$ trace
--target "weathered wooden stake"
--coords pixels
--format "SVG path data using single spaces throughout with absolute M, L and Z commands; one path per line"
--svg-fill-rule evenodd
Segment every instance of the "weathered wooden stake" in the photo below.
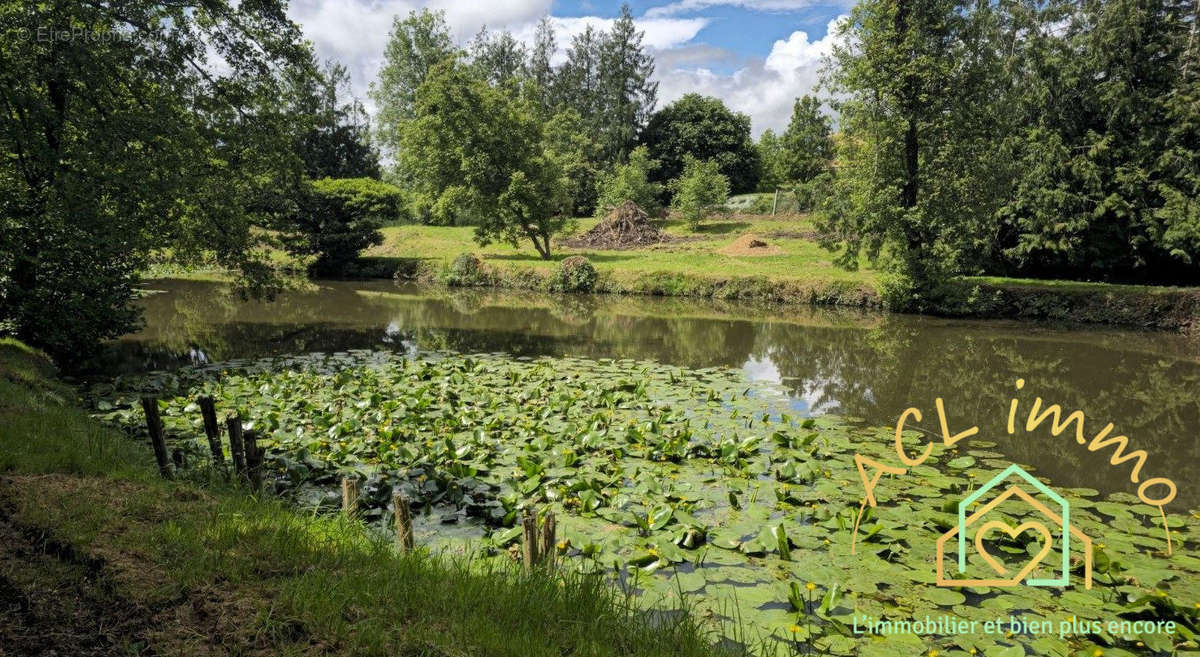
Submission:
M 224 466 L 224 458 L 220 436 L 220 431 L 213 398 L 208 396 L 202 396 L 198 401 L 201 411 L 205 431 L 210 447 L 214 467 Z
M 777 189 L 774 195 L 773 205 L 772 210 L 772 216 L 776 215 L 779 197 L 779 190 Z
M 539 556 L 549 570 L 553 570 L 555 566 L 557 551 L 556 526 L 556 519 L 554 513 L 547 513 L 542 526 L 540 552 Z
M 226 426 L 229 437 L 231 457 L 233 461 L 236 474 L 245 479 L 247 475 L 246 453 L 244 447 L 242 424 L 239 416 L 235 414 L 230 416 L 226 420 Z
M 167 479 L 171 478 L 171 474 L 163 432 L 163 428 L 159 411 L 157 398 L 151 397 L 142 397 L 141 403 L 146 416 L 147 427 L 150 435 L 155 457 L 161 476 Z
M 257 443 L 258 436 L 256 431 L 246 431 L 243 436 L 243 440 L 245 452 L 247 475 L 252 490 L 257 491 L 261 490 L 263 477 L 262 472 L 262 468 L 264 457 L 263 449 Z
M 393 498 L 398 547 L 403 552 L 413 551 L 414 547 L 414 541 L 411 510 L 409 503 L 406 497 L 398 491 L 393 491 Z
M 356 514 L 358 510 L 359 494 L 358 479 L 353 477 L 342 477 L 342 510 L 344 514 L 352 516 Z
M 539 560 L 539 545 L 538 524 L 536 514 L 526 514 L 522 519 L 522 542 L 524 569 L 527 574 L 531 573 Z

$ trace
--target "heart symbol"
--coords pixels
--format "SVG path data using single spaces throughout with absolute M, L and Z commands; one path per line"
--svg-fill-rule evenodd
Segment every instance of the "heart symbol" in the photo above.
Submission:
M 999 529 L 1015 540 L 1019 535 L 1028 530 L 1034 530 L 1042 535 L 1043 540 L 1041 549 L 1019 574 L 1009 580 L 1015 583 L 1021 581 L 1047 556 L 1051 549 L 1053 540 L 1051 532 L 1043 523 L 1035 521 L 1027 521 L 1014 528 L 999 520 L 994 520 L 983 524 L 977 531 L 974 540 L 977 551 L 992 568 L 1001 576 L 1006 576 L 1008 572 L 1003 563 L 988 553 L 983 544 L 983 540 L 992 529 Z

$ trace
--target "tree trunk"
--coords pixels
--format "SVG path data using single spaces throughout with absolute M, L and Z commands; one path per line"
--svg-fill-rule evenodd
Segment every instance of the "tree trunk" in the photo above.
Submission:
M 532 242 L 540 256 L 543 260 L 547 260 L 551 259 L 550 240 L 550 235 L 542 235 L 529 231 L 528 236 Z

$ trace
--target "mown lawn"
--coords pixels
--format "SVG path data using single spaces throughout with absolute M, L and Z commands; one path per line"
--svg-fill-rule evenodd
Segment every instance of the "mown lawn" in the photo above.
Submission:
M 815 282 L 847 282 L 873 284 L 877 278 L 870 268 L 850 271 L 834 266 L 833 255 L 815 243 L 812 222 L 805 216 L 772 219 L 748 216 L 708 221 L 695 232 L 679 221 L 667 221 L 666 231 L 677 240 L 643 249 L 613 251 L 570 248 L 564 244 L 574 235 L 563 235 L 556 240 L 554 258 L 548 261 L 540 259 L 531 245 L 524 243 L 515 248 L 506 244 L 492 244 L 483 248 L 473 241 L 473 227 L 448 227 L 413 225 L 392 226 L 384 229 L 385 243 L 369 250 L 363 255 L 380 258 L 418 258 L 447 263 L 464 252 L 475 252 L 493 266 L 516 266 L 549 270 L 560 260 L 571 255 L 584 255 L 601 271 L 607 270 L 618 276 L 661 272 L 709 277 L 740 277 L 763 276 L 776 280 Z M 754 234 L 784 251 L 783 255 L 733 257 L 718 252 L 744 234 Z M 572 234 L 581 234 L 596 224 L 596 219 L 579 219 Z

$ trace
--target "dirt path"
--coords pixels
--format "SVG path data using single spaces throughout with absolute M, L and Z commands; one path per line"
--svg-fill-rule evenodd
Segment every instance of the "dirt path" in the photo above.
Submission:
M 116 655 L 154 655 L 144 638 L 150 625 L 150 616 L 146 611 L 116 595 L 106 580 L 102 562 L 79 554 L 35 529 L 16 525 L 3 501 L 3 494 L 0 490 L 0 656 L 86 657 Z M 0 489 L 9 485 L 0 479 Z

